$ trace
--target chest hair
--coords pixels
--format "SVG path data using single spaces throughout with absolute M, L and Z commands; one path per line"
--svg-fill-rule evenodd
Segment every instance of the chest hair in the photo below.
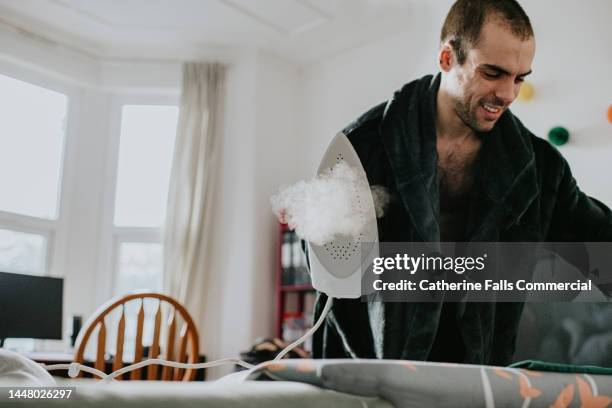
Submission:
M 437 145 L 438 159 L 438 179 L 441 196 L 455 197 L 463 194 L 470 190 L 473 184 L 474 178 L 474 167 L 481 143 L 478 139 L 463 143 L 444 142 L 438 141 Z

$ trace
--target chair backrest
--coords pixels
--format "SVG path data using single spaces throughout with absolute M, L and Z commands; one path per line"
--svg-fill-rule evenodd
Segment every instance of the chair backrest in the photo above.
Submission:
M 171 361 L 197 363 L 199 359 L 198 333 L 195 325 L 186 308 L 170 297 L 162 294 L 150 292 L 137 292 L 115 298 L 98 308 L 85 324 L 79 333 L 75 346 L 75 361 L 83 364 L 86 345 L 97 327 L 97 338 L 96 355 L 94 367 L 106 373 L 106 363 L 105 358 L 107 326 L 105 319 L 119 308 L 121 313 L 117 327 L 116 348 L 112 366 L 112 371 L 122 368 L 124 364 L 124 341 L 126 329 L 126 303 L 131 302 L 139 302 L 139 308 L 136 320 L 136 329 L 134 355 L 134 363 L 142 361 L 144 347 L 143 342 L 143 330 L 145 319 L 145 299 L 157 300 L 157 304 L 154 319 L 154 330 L 152 338 L 152 343 L 149 349 L 148 358 L 160 358 Z M 163 366 L 160 380 L 189 381 L 195 378 L 195 369 L 181 369 Z M 146 380 L 158 380 L 158 365 L 150 365 L 146 367 L 147 373 Z M 142 379 L 141 368 L 124 375 L 135 381 Z M 175 356 L 176 329 L 178 324 L 178 316 L 182 321 L 178 342 L 178 352 Z M 166 322 L 166 340 L 164 344 L 160 342 L 162 330 L 162 321 Z M 163 319 L 163 309 L 168 309 L 167 318 Z M 165 347 L 163 353 L 160 357 L 161 346 Z

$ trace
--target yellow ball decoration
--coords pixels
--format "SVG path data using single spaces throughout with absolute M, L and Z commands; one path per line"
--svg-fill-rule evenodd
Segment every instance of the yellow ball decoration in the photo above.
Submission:
M 532 84 L 528 82 L 524 82 L 521 86 L 517 99 L 518 100 L 522 102 L 526 102 L 532 99 L 534 95 L 534 88 Z

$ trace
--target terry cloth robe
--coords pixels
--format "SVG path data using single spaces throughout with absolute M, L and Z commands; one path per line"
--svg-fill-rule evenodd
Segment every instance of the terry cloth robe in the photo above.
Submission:
M 612 241 L 612 214 L 606 206 L 580 191 L 564 158 L 548 142 L 533 135 L 508 109 L 502 115 L 492 130 L 482 136 L 482 144 L 475 176 L 476 199 L 470 204 L 466 229 L 466 241 L 482 242 L 589 241 Z M 407 84 L 394 94 L 392 99 L 371 109 L 343 130 L 360 157 L 371 185 L 383 185 L 389 189 L 392 199 L 384 217 L 378 220 L 380 242 L 440 242 L 435 119 L 436 98 L 441 78 L 439 74 L 435 77 L 427 76 Z M 313 337 L 313 357 L 318 358 L 370 358 L 428 360 L 438 327 L 442 303 L 400 303 L 364 302 L 360 299 L 335 299 L 324 324 Z M 465 348 L 464 363 L 499 365 L 508 365 L 512 360 L 523 303 L 466 303 L 458 323 Z M 315 308 L 315 320 L 319 317 L 327 296 L 318 292 Z M 582 269 L 578 258 L 566 260 Z

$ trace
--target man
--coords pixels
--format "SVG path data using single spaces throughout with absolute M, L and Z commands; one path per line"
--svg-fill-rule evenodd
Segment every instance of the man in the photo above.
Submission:
M 361 159 L 371 184 L 386 185 L 394 199 L 379 224 L 379 241 L 413 242 L 458 241 L 494 242 L 499 241 L 612 241 L 612 217 L 609 208 L 579 191 L 565 160 L 551 145 L 530 133 L 508 109 L 516 97 L 524 78 L 530 73 L 535 51 L 535 39 L 529 19 L 516 0 L 458 0 L 451 8 L 442 28 L 438 75 L 425 77 L 407 84 L 387 103 L 375 107 L 363 115 L 344 130 Z M 351 357 L 407 359 L 502 365 L 511 363 L 523 303 L 401 303 L 363 302 L 358 299 L 336 299 L 323 327 L 314 335 L 314 357 L 331 358 Z M 327 296 L 319 294 L 315 317 L 320 313 Z

